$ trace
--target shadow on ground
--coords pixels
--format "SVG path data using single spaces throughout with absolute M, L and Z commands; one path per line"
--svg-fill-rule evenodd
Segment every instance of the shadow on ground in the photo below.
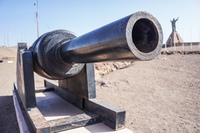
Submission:
M 0 133 L 18 133 L 20 132 L 18 126 L 16 117 L 15 108 L 14 110 L 13 96 L 0 96 Z

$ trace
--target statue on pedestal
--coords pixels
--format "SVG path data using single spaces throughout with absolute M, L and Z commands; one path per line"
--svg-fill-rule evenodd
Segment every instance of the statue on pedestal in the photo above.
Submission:
M 176 21 L 180 18 L 175 19 L 174 17 L 173 20 L 170 20 L 172 24 L 172 31 L 176 31 L 176 24 L 175 26 Z
M 183 40 L 179 34 L 176 30 L 176 20 L 177 22 L 179 18 L 175 19 L 174 17 L 173 20 L 170 20 L 172 25 L 172 31 L 170 35 L 167 40 L 166 45 L 167 46 L 172 46 L 176 44 L 180 44 L 183 43 Z

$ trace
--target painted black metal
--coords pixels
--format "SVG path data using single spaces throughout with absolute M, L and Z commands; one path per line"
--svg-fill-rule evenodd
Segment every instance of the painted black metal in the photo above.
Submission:
M 34 70 L 35 72 L 44 77 L 51 79 L 63 79 L 67 77 L 71 77 L 74 75 L 75 75 L 81 71 L 84 65 L 85 64 L 73 63 L 67 63 L 62 61 L 59 56 L 58 49 L 60 46 L 62 44 L 76 37 L 77 36 L 73 33 L 65 30 L 55 30 L 57 31 L 49 32 L 43 35 L 33 43 L 32 48 L 31 46 L 29 50 L 33 52 Z
M 57 132 L 71 129 L 81 127 L 90 125 L 95 124 L 101 122 L 101 116 L 97 114 L 91 113 L 88 112 L 88 113 L 81 114 L 74 116 L 52 120 L 48 121 L 50 124 L 51 128 L 51 132 Z
M 63 88 L 76 95 L 80 97 L 88 99 L 95 98 L 96 98 L 96 93 L 94 73 L 94 64 L 92 63 L 87 63 L 84 67 L 80 73 L 70 78 L 62 80 L 59 80 L 59 87 Z
M 118 130 L 125 127 L 125 111 L 117 107 L 108 104 L 96 99 L 96 95 L 94 69 L 92 62 L 128 60 L 150 60 L 156 57 L 160 53 L 162 46 L 162 29 L 158 21 L 150 14 L 146 12 L 138 12 L 133 14 L 79 37 L 71 32 L 63 30 L 52 31 L 43 35 L 35 41 L 31 48 L 27 50 L 25 44 L 19 45 L 17 67 L 17 85 L 19 96 L 25 108 L 30 107 L 29 109 L 36 106 L 33 74 L 33 65 L 35 72 L 44 77 L 51 79 L 58 79 L 60 84 L 56 85 L 47 80 L 45 82 L 45 86 L 50 88 L 57 94 L 79 108 L 87 112 L 92 112 L 96 114 L 82 114 L 68 118 L 64 118 L 50 121 L 52 131 L 55 132 L 96 123 L 101 121 L 113 129 Z M 40 132 L 49 132 L 49 122 L 47 128 L 43 128 Z
M 131 15 L 114 22 L 98 29 L 74 39 L 61 46 L 61 56 L 65 62 L 70 62 L 82 63 L 97 62 L 103 61 L 126 60 L 130 60 L 137 59 L 148 60 L 154 58 L 149 56 L 149 55 L 144 58 L 138 56 L 134 54 L 138 51 L 136 51 L 131 47 L 136 47 L 139 52 L 143 53 L 158 52 L 160 48 L 155 48 L 161 44 L 158 43 L 159 35 L 158 31 L 154 22 L 154 18 L 149 14 L 144 12 L 134 13 L 135 17 Z M 130 31 L 132 36 L 130 37 L 126 34 L 130 34 Z M 153 18 L 149 19 L 147 16 L 151 16 Z M 129 43 L 128 38 L 132 40 Z M 133 23 L 135 24 L 128 24 Z
M 47 78 L 54 79 L 64 79 L 69 78 L 79 73 L 83 67 L 84 63 L 88 63 L 104 61 L 135 60 L 150 60 L 156 57 L 160 52 L 163 44 L 162 39 L 163 41 L 162 29 L 158 21 L 150 14 L 146 12 L 136 12 L 136 13 L 109 24 L 86 34 L 81 36 L 77 37 L 72 33 L 68 31 L 60 30 L 47 33 L 41 36 L 33 45 L 30 49 L 33 53 L 34 61 L 34 70 L 39 74 Z
M 45 79 L 44 82 L 45 83 L 45 87 L 53 87 L 54 89 L 54 93 L 56 94 L 67 101 L 74 105 L 78 104 L 77 101 L 77 96 L 71 93 L 65 89 L 63 89 L 63 88 L 58 86 L 56 83 L 51 80 L 47 79 Z
M 52 87 L 41 87 L 43 88 L 39 88 L 35 89 L 35 93 L 46 92 L 53 91 L 55 89 Z
M 117 107 L 106 103 L 98 99 L 91 99 L 89 100 L 85 99 L 84 102 L 84 109 L 90 112 L 94 112 L 98 114 L 101 114 L 102 116 L 102 122 L 113 129 L 117 130 L 122 129 L 125 127 L 125 115 L 126 111 Z
M 52 121 L 50 122 L 52 125 L 51 129 L 49 128 L 36 129 L 30 126 L 30 131 L 36 130 L 40 132 L 54 132 L 71 129 L 74 128 L 94 124 L 99 122 L 103 122 L 107 125 L 116 130 L 120 129 L 124 127 L 125 111 L 119 109 L 110 105 L 103 103 L 96 99 L 95 83 L 94 76 L 94 67 L 93 63 L 87 63 L 84 67 L 79 74 L 73 77 L 66 80 L 62 80 L 58 86 L 46 80 L 45 85 L 47 89 L 42 89 L 38 91 L 53 91 L 58 94 L 63 96 L 79 108 L 87 112 L 90 111 L 95 112 L 95 114 L 83 114 L 75 116 L 69 118 L 65 118 L 53 121 L 58 123 L 56 124 L 52 124 Z M 29 83 L 31 85 L 34 85 L 33 75 L 31 75 L 31 71 L 33 73 L 32 55 L 30 51 L 24 49 L 19 51 L 20 55 L 18 59 L 18 67 L 19 71 L 22 77 L 18 76 L 18 84 L 20 88 L 16 87 L 17 88 L 17 92 L 22 91 L 23 86 L 25 83 Z M 30 102 L 30 98 L 35 98 L 35 93 L 37 90 L 32 86 L 32 88 L 25 87 L 25 94 L 21 93 L 20 98 L 26 98 L 20 103 L 26 103 Z M 24 111 L 25 113 L 27 123 L 31 123 L 31 119 L 28 116 L 27 111 L 33 107 L 35 108 L 35 101 L 31 104 L 34 104 L 34 106 L 30 106 Z M 68 85 L 66 89 L 62 88 L 67 81 Z M 26 95 L 27 92 L 30 92 L 30 94 Z M 31 77 L 27 77 L 29 73 Z M 99 102 L 93 102 L 97 100 Z
M 18 92 L 19 94 L 23 104 L 25 108 L 35 107 L 36 105 L 34 80 L 33 69 L 32 52 L 25 49 L 27 48 L 26 43 L 18 43 L 17 60 L 17 69 L 16 73 L 17 79 L 17 84 Z
M 95 98 L 91 99 L 89 99 L 81 97 L 80 96 L 70 92 L 66 89 L 63 88 L 56 85 L 50 80 L 45 80 L 45 85 L 48 87 L 54 87 L 54 92 L 61 97 L 67 101 L 71 103 L 77 107 L 87 112 L 92 112 L 97 114 L 101 116 L 101 118 L 102 122 L 111 128 L 117 130 L 121 129 L 125 127 L 125 110 L 121 109 L 117 107 L 106 103 L 102 101 Z

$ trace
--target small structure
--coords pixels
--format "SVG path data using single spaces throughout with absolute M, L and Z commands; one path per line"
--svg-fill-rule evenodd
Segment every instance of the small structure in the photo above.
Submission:
M 170 20 L 172 25 L 172 32 L 168 38 L 166 44 L 167 47 L 170 47 L 176 45 L 174 44 L 179 44 L 183 43 L 183 40 L 179 34 L 176 30 L 176 20 L 177 22 L 179 18 L 175 19 L 173 17 L 173 20 Z

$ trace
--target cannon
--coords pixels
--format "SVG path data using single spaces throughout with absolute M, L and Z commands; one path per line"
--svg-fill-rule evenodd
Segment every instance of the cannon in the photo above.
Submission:
M 138 12 L 107 25 L 86 34 L 78 37 L 72 32 L 63 30 L 53 31 L 45 34 L 35 41 L 31 49 L 33 53 L 34 69 L 38 74 L 47 78 L 54 79 L 63 79 L 71 77 L 75 75 L 80 72 L 86 62 L 87 63 L 105 61 L 133 60 L 135 59 L 146 60 L 150 60 L 156 57 L 159 53 L 161 49 L 162 43 L 162 30 L 160 25 L 156 19 L 151 15 L 145 12 Z
M 28 50 L 26 44 L 18 44 L 17 75 L 17 83 L 14 84 L 14 97 L 16 94 L 16 101 L 21 101 L 22 105 L 20 106 L 26 110 L 30 125 L 29 129 L 34 131 L 47 132 L 56 132 L 93 124 L 98 122 L 102 122 L 115 130 L 118 130 L 124 128 L 125 122 L 125 112 L 124 110 L 108 104 L 96 99 L 96 94 L 94 72 L 94 67 L 93 63 L 105 61 L 117 61 L 140 60 L 146 61 L 154 59 L 160 52 L 163 44 L 163 38 L 162 29 L 157 19 L 147 12 L 138 12 L 118 20 L 100 28 L 78 37 L 78 36 L 71 32 L 66 30 L 57 30 L 44 34 L 37 39 Z M 76 117 L 66 118 L 64 122 L 60 122 L 61 119 L 46 121 L 43 119 L 35 120 L 35 111 L 39 118 L 39 116 L 43 117 L 38 108 L 37 110 L 37 105 L 35 93 L 41 92 L 42 91 L 52 91 L 64 99 L 80 109 L 84 110 L 85 114 L 82 114 Z M 46 78 L 45 83 L 45 89 L 41 90 L 35 90 L 33 71 Z M 58 80 L 58 85 L 52 82 L 52 80 Z M 42 123 L 43 127 L 38 127 L 38 123 Z

